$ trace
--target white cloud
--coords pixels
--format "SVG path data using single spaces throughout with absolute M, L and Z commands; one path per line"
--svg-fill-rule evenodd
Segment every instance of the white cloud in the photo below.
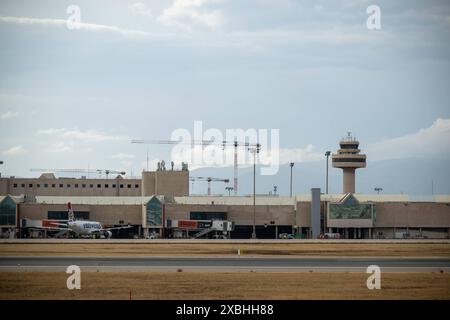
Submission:
M 115 154 L 110 157 L 113 159 L 124 160 L 128 160 L 136 158 L 134 157 L 136 156 L 132 154 L 118 153 L 120 154 Z
M 121 167 L 122 168 L 126 168 L 130 169 L 133 168 L 135 155 L 131 154 L 120 153 L 118 154 L 113 155 L 109 158 L 116 160 L 120 163 Z
M 450 158 L 450 119 L 444 119 L 438 118 L 430 127 L 422 129 L 415 133 L 391 139 L 388 139 L 368 146 L 367 150 L 368 158 L 375 160 L 394 159 L 418 157 L 424 158 L 441 157 Z
M 107 25 L 103 25 L 90 23 L 80 22 L 80 30 L 88 31 L 93 32 L 110 32 L 119 34 L 123 36 L 130 37 L 146 37 L 155 36 L 155 35 L 144 31 L 138 30 L 126 29 L 115 26 Z M 68 21 L 64 19 L 50 19 L 42 18 L 20 17 L 4 16 L 0 16 L 0 22 L 24 25 L 36 25 L 47 26 L 66 27 Z M 67 30 L 71 32 L 75 32 L 78 30 Z
M 114 26 L 80 22 L 80 30 L 92 32 L 109 32 L 121 35 L 131 39 L 158 40 L 187 40 L 203 44 L 207 43 L 210 46 L 251 48 L 259 50 L 270 47 L 277 47 L 284 44 L 292 45 L 327 44 L 346 44 L 365 43 L 376 44 L 387 40 L 392 41 L 394 37 L 393 33 L 383 30 L 377 32 L 376 37 L 368 35 L 365 29 L 358 27 L 335 27 L 324 29 L 308 29 L 292 27 L 287 27 L 257 30 L 241 30 L 222 33 L 220 37 L 206 33 L 180 32 L 167 33 L 161 32 L 150 32 L 139 30 L 126 29 Z M 224 16 L 220 10 L 210 8 L 222 0 L 175 0 L 170 7 L 166 8 L 156 19 L 161 24 L 192 32 L 197 26 L 212 30 L 220 28 L 225 22 Z M 27 25 L 36 25 L 66 28 L 66 19 L 47 19 L 24 17 L 14 17 L 0 16 L 0 22 Z M 141 2 L 131 5 L 130 10 L 136 14 L 151 14 L 146 6 Z M 71 33 L 79 30 L 70 30 Z
M 363 6 L 368 5 L 370 1 L 368 0 L 345 0 L 343 4 L 343 5 L 348 7 Z
M 20 112 L 16 112 L 8 111 L 0 115 L 0 119 L 5 120 L 13 118 L 18 117 L 19 113 Z
M 52 144 L 47 148 L 47 150 L 48 152 L 57 153 L 72 152 L 74 148 L 62 142 L 57 142 Z
M 161 15 L 156 20 L 166 26 L 172 26 L 179 27 L 186 30 L 191 30 L 193 26 L 197 26 L 206 27 L 211 29 L 215 29 L 223 25 L 224 21 L 223 14 L 218 10 L 212 10 L 208 8 L 208 5 L 221 2 L 217 0 L 175 0 L 169 8 L 164 9 Z
M 237 44 L 241 43 L 252 44 L 255 48 L 264 47 L 277 46 L 283 44 L 298 45 L 321 44 L 333 45 L 338 44 L 350 44 L 379 43 L 386 40 L 393 39 L 394 35 L 386 31 L 379 31 L 377 38 L 369 37 L 367 33 L 359 28 L 349 27 L 334 27 L 327 29 L 309 29 L 283 28 L 262 30 L 250 31 L 234 31 L 227 34 L 227 40 L 229 44 Z
M 68 129 L 61 128 L 59 129 L 53 128 L 49 128 L 51 129 L 42 129 L 37 131 L 37 134 L 42 135 L 40 134 L 51 135 L 57 135 L 63 133 L 63 132 Z
M 314 10 L 318 12 L 323 12 L 324 10 L 324 6 L 319 4 L 315 4 L 317 5 L 314 5 Z
M 141 2 L 137 2 L 130 6 L 130 11 L 135 14 L 144 16 L 150 18 L 152 18 L 153 15 L 151 11 L 145 4 Z
M 39 135 L 44 135 L 59 136 L 57 137 L 69 140 L 77 140 L 85 142 L 92 142 L 115 141 L 125 140 L 129 139 L 128 137 L 111 135 L 106 134 L 96 130 L 91 129 L 85 130 L 74 129 L 62 128 L 52 128 L 48 129 L 38 130 L 37 133 Z
M 291 162 L 307 162 L 318 161 L 323 160 L 323 154 L 316 151 L 313 145 L 309 144 L 304 148 L 282 149 L 280 149 L 280 164 L 287 164 Z
M 9 156 L 13 156 L 22 155 L 27 153 L 27 150 L 21 145 L 17 145 L 19 146 L 15 146 L 3 152 L 3 154 Z
M 108 141 L 117 140 L 123 140 L 127 139 L 125 137 L 108 135 L 97 131 L 95 130 L 87 130 L 83 131 L 79 130 L 68 130 L 63 133 L 62 136 L 64 138 L 70 139 L 87 141 L 94 142 Z

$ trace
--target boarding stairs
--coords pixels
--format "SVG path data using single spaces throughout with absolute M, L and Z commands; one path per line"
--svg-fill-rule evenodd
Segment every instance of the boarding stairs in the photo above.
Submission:
M 193 239 L 199 238 L 213 231 L 215 231 L 215 229 L 213 228 L 206 228 L 208 229 L 204 229 L 197 233 L 193 236 Z

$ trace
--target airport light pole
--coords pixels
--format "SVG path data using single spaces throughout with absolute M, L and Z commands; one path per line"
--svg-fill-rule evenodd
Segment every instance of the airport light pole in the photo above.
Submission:
M 228 190 L 229 196 L 231 195 L 231 191 L 235 189 L 232 187 L 226 187 L 227 192 Z
M 249 149 L 253 154 L 254 158 L 253 171 L 253 224 L 252 239 L 256 239 L 256 153 L 259 151 L 256 149 Z
M 290 197 L 292 197 L 293 193 L 293 170 L 294 162 L 291 162 L 290 165 Z
M 379 187 L 375 187 L 374 190 L 378 193 L 376 194 L 380 194 L 381 191 L 383 191 L 383 188 Z
M 328 174 L 329 168 L 329 156 L 331 155 L 331 151 L 327 151 L 325 152 L 326 160 L 326 194 L 328 194 L 329 190 L 328 186 L 329 180 L 329 172 Z

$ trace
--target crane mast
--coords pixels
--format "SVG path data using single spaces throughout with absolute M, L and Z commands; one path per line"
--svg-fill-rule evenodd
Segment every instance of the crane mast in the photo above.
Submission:
M 211 182 L 220 182 L 229 183 L 230 180 L 229 179 L 225 179 L 208 177 L 192 177 L 191 176 L 190 181 L 206 181 L 208 184 L 208 196 L 212 195 L 211 194 Z
M 191 140 L 187 141 L 167 140 L 141 139 L 133 139 L 130 143 L 139 144 L 162 144 L 175 145 L 179 144 L 207 146 L 212 145 L 220 146 L 224 148 L 227 147 L 234 147 L 234 170 L 233 187 L 234 195 L 237 195 L 238 191 L 238 147 L 242 146 L 255 149 L 258 154 L 261 148 L 261 143 L 253 143 L 236 141 L 229 141 L 225 140 L 221 141 L 211 140 Z

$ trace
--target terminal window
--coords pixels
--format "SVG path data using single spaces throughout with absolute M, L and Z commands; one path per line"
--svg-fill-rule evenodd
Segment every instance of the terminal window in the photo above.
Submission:
M 48 211 L 48 219 L 55 220 L 68 220 L 68 212 L 66 211 Z M 89 218 L 89 212 L 87 211 L 74 211 L 75 220 L 76 219 L 88 220 Z
M 17 188 L 17 184 L 13 184 L 13 187 L 16 188 Z
M 52 188 L 55 188 L 57 186 L 54 184 L 52 184 Z
M 29 184 L 29 188 L 32 188 L 33 186 L 33 184 Z
M 82 188 L 86 188 L 86 184 L 82 184 Z
M 59 184 L 59 187 L 62 188 L 63 188 L 63 184 Z
M 357 149 L 358 147 L 358 145 L 341 145 L 341 149 Z
M 147 217 L 146 218 L 148 227 L 149 226 L 162 226 L 163 222 L 163 218 L 162 220 L 163 215 L 162 204 L 156 197 L 153 197 L 146 205 L 146 213 Z
M 25 188 L 25 184 L 21 184 L 21 187 L 24 188 Z
M 124 185 L 122 184 L 120 184 L 120 188 L 124 188 Z
M 226 220 L 226 213 L 224 212 L 190 212 L 190 219 L 193 220 Z
M 139 185 L 137 184 L 136 183 L 135 188 L 139 188 Z
M 15 226 L 16 222 L 16 204 L 11 198 L 7 197 L 0 203 L 0 225 L 11 226 Z
M 74 187 L 77 188 L 80 186 L 77 184 L 75 184 Z
M 97 184 L 97 188 L 101 188 L 101 185 L 99 184 Z
M 70 188 L 72 186 L 69 184 L 67 184 L 67 188 Z
M 107 184 L 105 184 L 105 188 L 109 188 L 109 185 Z
M 335 162 L 364 162 L 367 160 L 364 158 L 336 158 L 332 160 Z

